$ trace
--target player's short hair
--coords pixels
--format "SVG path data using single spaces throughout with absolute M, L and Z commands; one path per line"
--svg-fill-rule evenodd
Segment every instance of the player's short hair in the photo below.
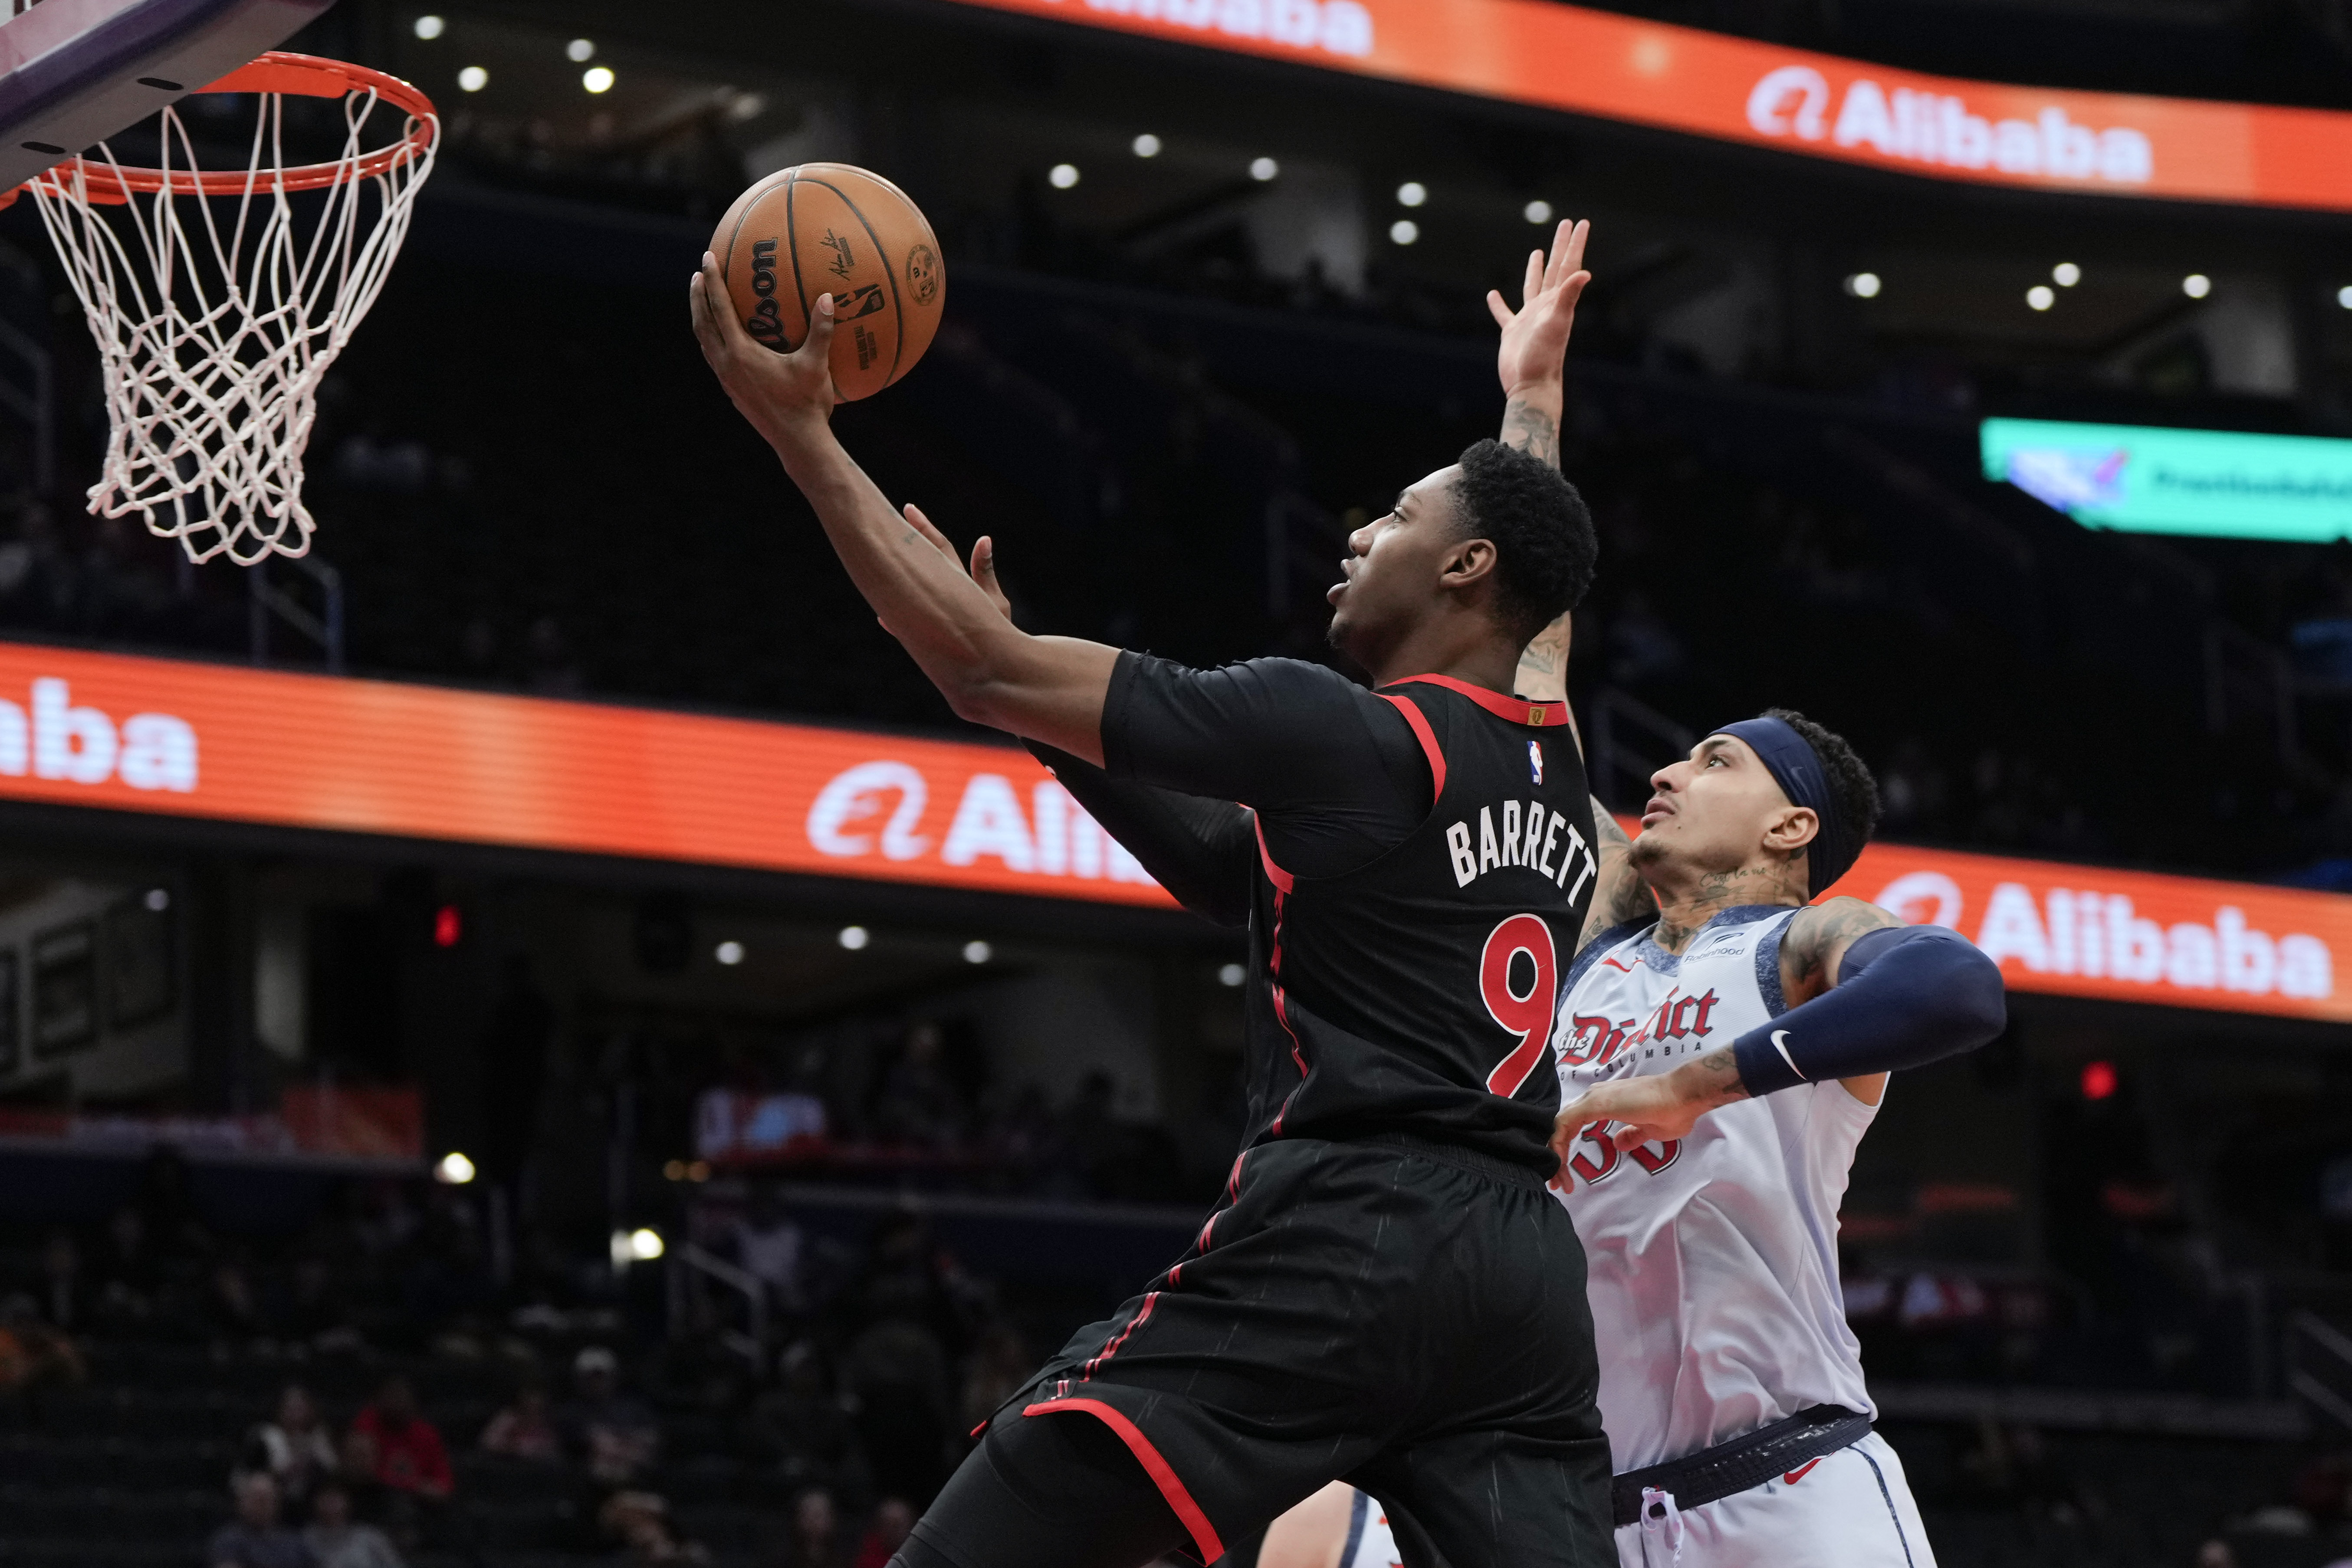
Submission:
M 1878 790 L 1870 770 L 1843 738 L 1792 709 L 1774 708 L 1767 710 L 1767 716 L 1787 722 L 1808 744 L 1821 763 L 1840 816 L 1854 835 L 1852 842 L 1858 846 L 1870 838 L 1879 819 L 1881 808 Z
M 1461 453 L 1457 500 L 1465 537 L 1491 540 L 1498 551 L 1496 613 L 1506 628 L 1524 643 L 1581 601 L 1591 583 L 1597 556 L 1597 541 L 1590 511 L 1576 489 L 1548 463 L 1491 438 L 1476 442 Z

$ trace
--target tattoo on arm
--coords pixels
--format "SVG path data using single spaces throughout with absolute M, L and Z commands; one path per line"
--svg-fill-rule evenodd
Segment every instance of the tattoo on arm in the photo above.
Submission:
M 1706 1087 L 1724 1100 L 1743 1100 L 1751 1096 L 1740 1079 L 1733 1048 L 1726 1047 L 1704 1056 L 1693 1065 L 1706 1081 Z
M 1856 898 L 1838 898 L 1822 905 L 1807 907 L 1791 921 L 1780 952 L 1784 989 L 1791 996 L 1818 994 L 1831 988 L 1837 978 L 1830 967 L 1832 956 L 1841 954 L 1854 939 L 1872 930 L 1898 926 L 1905 922 L 1884 909 Z
M 1560 460 L 1558 421 L 1551 414 L 1515 397 L 1507 404 L 1500 438 L 1504 445 L 1516 447 L 1558 468 Z
M 1658 911 L 1654 898 L 1631 862 L 1632 841 L 1613 817 L 1596 799 L 1592 803 L 1599 873 L 1595 894 L 1580 937 L 1579 949 L 1603 931 L 1655 917 Z
M 1564 612 L 1533 638 L 1523 651 L 1517 663 L 1515 689 L 1518 695 L 1535 701 L 1563 701 L 1567 699 L 1566 674 L 1571 631 L 1571 615 Z

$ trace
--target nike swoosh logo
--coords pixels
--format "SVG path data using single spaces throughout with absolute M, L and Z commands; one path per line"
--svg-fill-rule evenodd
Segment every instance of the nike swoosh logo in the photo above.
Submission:
M 1770 1035 L 1770 1042 L 1778 1050 L 1792 1072 L 1801 1079 L 1811 1081 L 1794 1061 L 1786 1044 L 1788 1030 L 1779 1028 Z
M 1800 1481 L 1822 1461 L 1817 1458 L 1792 1471 L 1787 1472 L 1782 1478 L 1785 1484 L 1793 1485 Z

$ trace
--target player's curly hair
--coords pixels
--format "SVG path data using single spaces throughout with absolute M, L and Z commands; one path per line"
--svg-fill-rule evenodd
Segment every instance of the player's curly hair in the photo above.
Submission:
M 1461 454 L 1457 497 L 1465 537 L 1491 540 L 1498 551 L 1496 612 L 1506 630 L 1523 643 L 1580 602 L 1591 584 L 1597 555 L 1597 541 L 1590 511 L 1576 489 L 1548 463 L 1491 438 L 1474 443 Z
M 1867 766 L 1843 738 L 1792 709 L 1770 708 L 1765 715 L 1786 722 L 1805 741 L 1821 762 L 1843 819 L 1856 833 L 1855 845 L 1868 841 L 1879 820 L 1881 806 L 1877 786 Z

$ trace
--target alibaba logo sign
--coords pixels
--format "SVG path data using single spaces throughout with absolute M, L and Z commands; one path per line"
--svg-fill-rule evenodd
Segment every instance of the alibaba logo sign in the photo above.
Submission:
M 194 793 L 199 778 L 198 742 L 194 727 L 179 717 L 153 712 L 135 713 L 120 723 L 96 707 L 75 704 L 68 681 L 52 677 L 33 679 L 27 706 L 0 698 L 0 773 L 96 785 L 116 779 L 136 790 Z
M 2143 185 L 2154 179 L 2153 150 L 2147 134 L 2129 126 L 2096 130 L 2072 121 L 2061 107 L 2042 107 L 2032 120 L 1977 115 L 1960 96 L 1898 88 L 1890 93 L 1870 78 L 1857 78 L 1849 84 L 1832 121 L 1832 88 L 1822 71 L 1811 66 L 1790 65 L 1768 72 L 1755 83 L 1747 103 L 1749 128 L 1764 137 L 1830 143 L 1841 149 L 1869 148 L 1888 158 L 1917 163 L 2054 179 Z
M 805 822 L 810 847 L 831 858 L 851 859 L 877 855 L 889 861 L 907 862 L 932 858 L 948 867 L 969 868 L 992 859 L 1007 871 L 1034 876 L 1158 885 L 1133 857 L 1107 834 L 1057 781 L 1048 778 L 1033 784 L 1025 807 L 1014 781 L 1000 773 L 978 771 L 961 778 L 955 813 L 937 839 L 924 830 L 933 790 L 925 772 L 901 760 L 881 759 L 859 763 L 832 777 L 815 795 Z

